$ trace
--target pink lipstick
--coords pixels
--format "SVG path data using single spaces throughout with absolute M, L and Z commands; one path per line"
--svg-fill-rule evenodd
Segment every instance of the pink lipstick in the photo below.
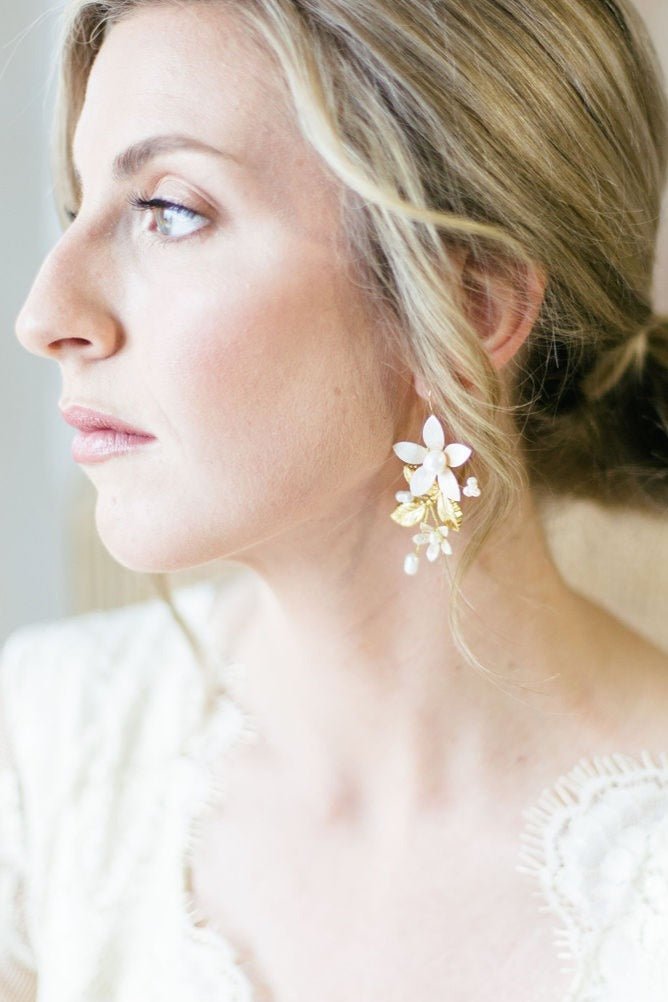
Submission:
M 79 429 L 79 434 L 73 439 L 71 448 L 74 461 L 82 463 L 97 463 L 113 457 L 135 451 L 139 448 L 157 441 L 156 437 L 111 415 L 76 405 L 62 411 L 64 420 L 72 426 Z

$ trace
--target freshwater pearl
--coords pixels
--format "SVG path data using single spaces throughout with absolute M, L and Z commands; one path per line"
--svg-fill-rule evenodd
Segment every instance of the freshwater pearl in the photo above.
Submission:
M 419 558 L 417 554 L 413 553 L 409 553 L 404 560 L 404 570 L 407 575 L 415 575 L 417 572 L 419 564 Z
M 447 460 L 443 451 L 439 450 L 430 450 L 425 457 L 422 465 L 431 472 L 438 474 L 444 470 L 447 464 Z

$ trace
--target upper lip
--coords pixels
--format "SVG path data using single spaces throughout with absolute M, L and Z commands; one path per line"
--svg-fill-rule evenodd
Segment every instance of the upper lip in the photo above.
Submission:
M 109 429 L 120 432 L 147 437 L 154 437 L 149 433 L 133 426 L 124 421 L 109 414 L 98 411 L 79 405 L 73 405 L 66 408 L 60 408 L 64 419 L 68 424 L 83 431 L 91 431 Z

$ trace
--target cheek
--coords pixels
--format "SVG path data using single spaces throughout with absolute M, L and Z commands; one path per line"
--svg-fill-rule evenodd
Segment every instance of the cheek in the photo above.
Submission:
M 148 380 L 174 436 L 173 461 L 188 470 L 186 481 L 208 496 L 261 513 L 263 507 L 268 521 L 284 510 L 299 512 L 321 506 L 324 497 L 359 478 L 361 466 L 377 460 L 370 411 L 376 416 L 381 405 L 367 374 L 374 371 L 371 335 L 362 312 L 342 278 L 336 277 L 330 261 L 315 268 L 302 261 L 289 267 L 254 269 L 252 280 L 237 274 L 228 283 L 209 277 L 180 292 L 152 321 L 155 332 L 153 358 L 145 361 Z

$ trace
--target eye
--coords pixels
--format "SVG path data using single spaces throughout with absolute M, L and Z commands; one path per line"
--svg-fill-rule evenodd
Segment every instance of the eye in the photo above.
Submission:
M 141 194 L 133 193 L 128 200 L 131 206 L 141 212 L 151 211 L 156 213 L 157 230 L 160 239 L 166 242 L 177 242 L 181 239 L 195 234 L 204 229 L 208 223 L 203 216 L 185 205 L 158 198 L 149 199 Z M 188 227 L 188 222 L 197 219 L 205 220 L 204 226 L 200 226 L 193 229 Z

